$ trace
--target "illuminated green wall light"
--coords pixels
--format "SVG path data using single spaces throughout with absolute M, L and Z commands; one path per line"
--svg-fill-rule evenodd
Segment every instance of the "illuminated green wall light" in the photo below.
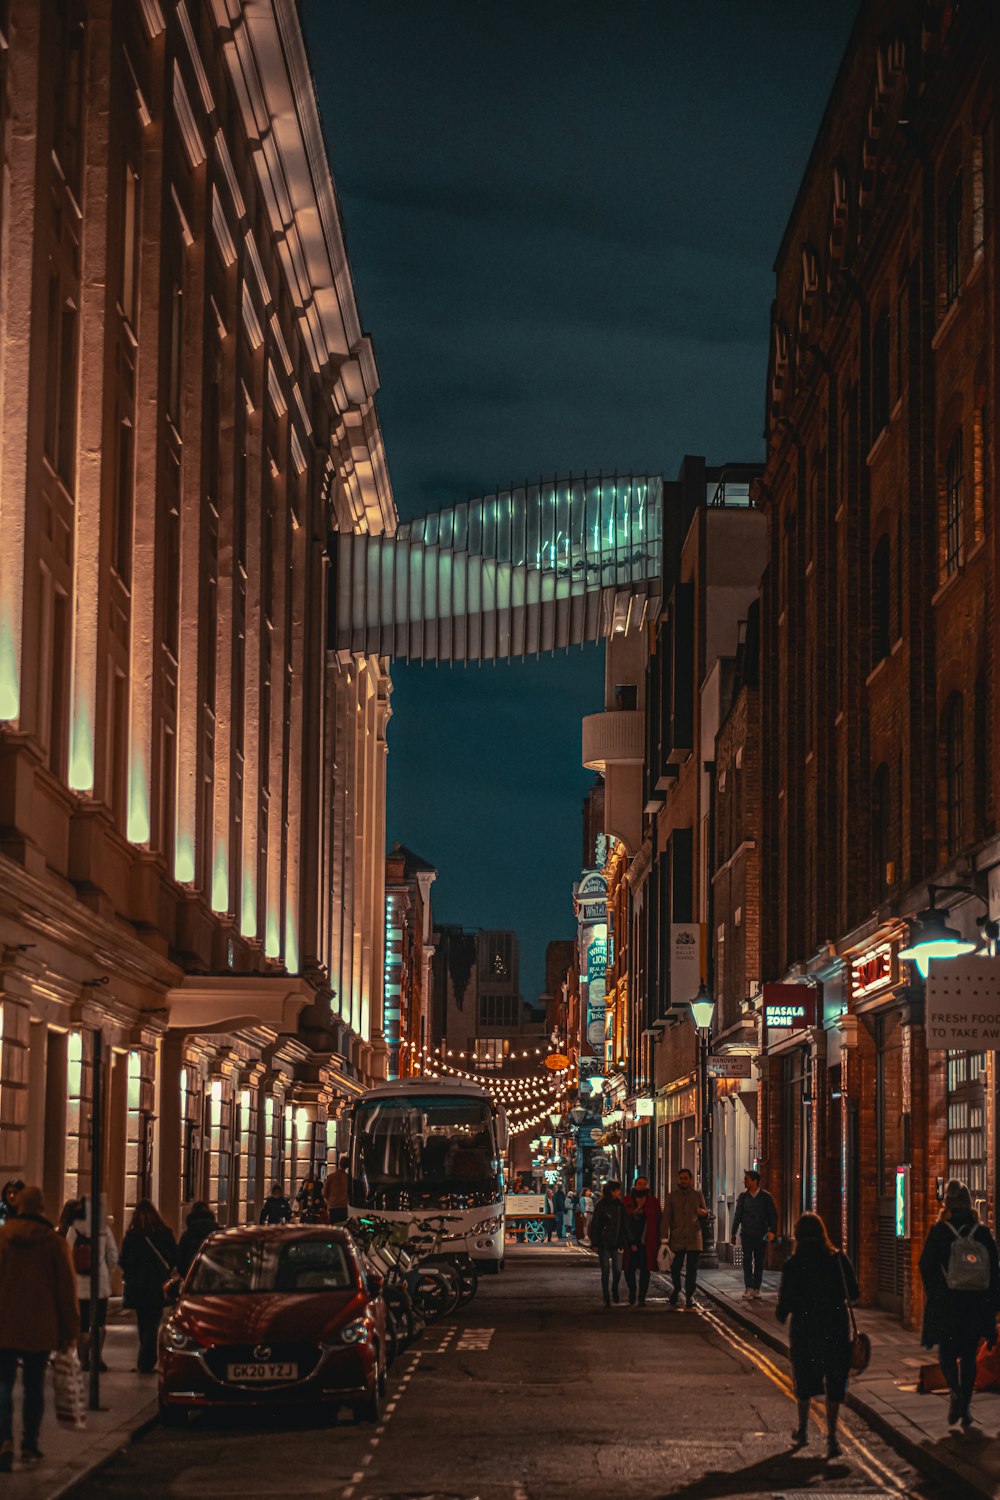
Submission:
M 227 912 L 229 908 L 229 875 L 227 849 L 221 840 L 217 847 L 213 867 L 212 900 L 212 909 L 217 912 Z
M 269 958 L 279 958 L 281 953 L 279 913 L 269 904 L 266 915 L 265 944 L 265 956 Z
M 0 721 L 7 721 L 17 719 L 20 710 L 18 665 L 14 645 L 14 635 L 9 618 L 7 608 L 0 617 Z
M 137 754 L 132 759 L 130 768 L 127 831 L 128 840 L 135 844 L 148 844 L 150 837 L 150 815 L 148 789 L 146 781 L 145 765 Z
M 252 938 L 257 935 L 257 923 L 255 883 L 252 872 L 246 870 L 243 876 L 240 927 L 241 935 Z
M 287 910 L 285 921 L 284 965 L 289 974 L 298 973 L 299 959 L 296 927 L 292 910 Z
M 189 833 L 178 834 L 175 850 L 174 871 L 175 880 L 186 885 L 195 881 L 195 854 L 193 840 Z
M 85 707 L 81 704 L 78 708 L 72 729 L 69 768 L 69 784 L 72 790 L 84 792 L 92 791 L 94 784 L 94 756 L 93 727 Z

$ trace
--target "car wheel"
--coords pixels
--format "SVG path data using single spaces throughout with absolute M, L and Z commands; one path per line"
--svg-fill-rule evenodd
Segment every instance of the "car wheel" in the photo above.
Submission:
M 377 1376 L 374 1385 L 366 1399 L 355 1406 L 356 1419 L 360 1422 L 376 1425 L 382 1420 L 382 1399 Z
M 180 1428 L 188 1426 L 188 1408 L 175 1406 L 160 1401 L 159 1406 L 159 1418 L 162 1425 L 171 1428 Z

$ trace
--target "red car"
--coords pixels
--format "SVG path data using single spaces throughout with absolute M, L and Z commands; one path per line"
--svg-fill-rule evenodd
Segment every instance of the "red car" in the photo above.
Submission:
M 177 1302 L 162 1323 L 159 1338 L 159 1399 L 162 1418 L 179 1421 L 191 1409 L 308 1404 L 350 1405 L 363 1420 L 378 1421 L 386 1377 L 386 1316 L 379 1276 L 364 1271 L 351 1238 L 341 1229 L 326 1225 L 242 1227 L 213 1234 L 205 1241 L 187 1275 Z

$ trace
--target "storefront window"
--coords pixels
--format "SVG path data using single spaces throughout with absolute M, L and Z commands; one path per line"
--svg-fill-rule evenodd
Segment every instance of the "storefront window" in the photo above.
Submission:
M 974 1199 L 985 1197 L 986 1189 L 985 1077 L 986 1059 L 984 1054 L 950 1051 L 947 1056 L 948 1106 L 947 1114 L 948 1136 L 948 1176 L 966 1182 Z
M 782 1108 L 784 1145 L 782 1223 L 790 1234 L 799 1215 L 811 1208 L 812 1192 L 812 1133 L 809 1116 L 811 1109 L 809 1059 L 809 1050 L 800 1048 L 782 1058 Z

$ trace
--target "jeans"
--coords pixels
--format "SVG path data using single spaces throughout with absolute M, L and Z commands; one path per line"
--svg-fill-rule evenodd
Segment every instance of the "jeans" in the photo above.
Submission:
M 13 1399 L 18 1361 L 23 1361 L 23 1381 L 24 1385 L 22 1445 L 28 1449 L 37 1447 L 44 1406 L 44 1384 L 49 1352 L 26 1352 L 4 1349 L 0 1351 L 0 1442 L 9 1443 L 13 1441 Z
M 964 1409 L 968 1410 L 973 1395 L 976 1373 L 976 1358 L 981 1337 L 977 1332 L 973 1334 L 963 1333 L 942 1341 L 939 1347 L 939 1359 L 942 1371 L 952 1393 L 960 1397 Z
M 136 1309 L 136 1316 L 139 1341 L 137 1368 L 141 1373 L 151 1373 L 155 1368 L 157 1360 L 157 1338 L 164 1305 L 159 1300 L 155 1302 L 148 1302 Z
M 765 1240 L 742 1235 L 741 1239 L 744 1283 L 747 1289 L 759 1290 L 761 1285 L 764 1263 Z
M 637 1278 L 638 1276 L 638 1299 L 641 1304 L 645 1301 L 650 1281 L 651 1274 L 644 1258 L 640 1263 L 634 1255 L 625 1271 L 625 1276 L 629 1291 L 630 1298 L 635 1296 Z M 640 1253 L 645 1256 L 644 1248 Z
M 622 1250 L 618 1248 L 609 1248 L 601 1247 L 598 1252 L 601 1270 L 602 1291 L 605 1302 L 609 1301 L 609 1278 L 613 1275 L 613 1290 L 616 1300 L 618 1296 L 622 1271 Z
M 682 1271 L 685 1271 L 685 1293 L 687 1298 L 691 1298 L 695 1292 L 699 1252 L 695 1250 L 679 1250 L 674 1255 L 671 1266 L 671 1272 L 675 1299 L 680 1293 Z

